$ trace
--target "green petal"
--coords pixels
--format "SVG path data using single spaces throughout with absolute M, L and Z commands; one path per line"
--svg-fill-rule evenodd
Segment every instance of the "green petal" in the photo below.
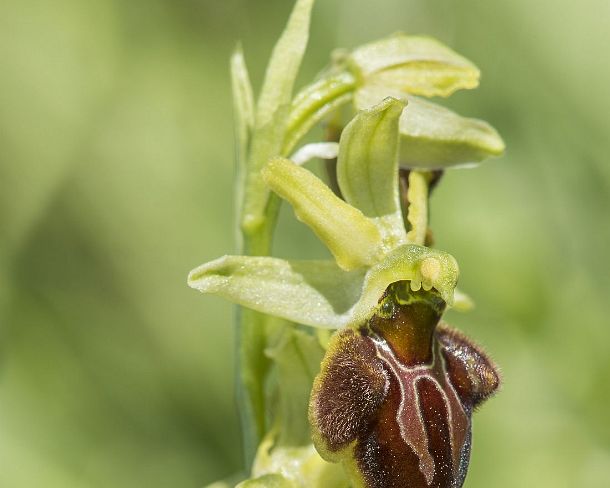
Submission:
M 349 324 L 357 326 L 367 320 L 377 305 L 380 298 L 389 285 L 396 282 L 406 280 L 410 281 L 412 289 L 417 290 L 421 287 L 427 290 L 435 288 L 448 305 L 453 305 L 453 296 L 458 277 L 459 271 L 455 258 L 446 252 L 417 245 L 409 244 L 398 248 L 387 256 L 382 262 L 370 269 L 366 276 L 362 295 L 352 311 Z
M 263 176 L 269 187 L 293 206 L 297 218 L 308 225 L 333 254 L 337 262 L 343 269 L 349 270 L 375 263 L 381 251 L 381 236 L 375 224 L 358 210 L 336 196 L 323 182 L 310 172 L 283 158 L 277 158 L 270 161 L 263 171 Z
M 346 201 L 363 212 L 365 216 L 375 220 L 383 236 L 385 249 L 389 250 L 407 242 L 398 194 L 398 170 L 399 118 L 405 106 L 405 102 L 392 98 L 387 98 L 379 104 L 358 114 L 346 127 L 341 136 L 337 172 L 338 182 L 343 196 Z
M 270 257 L 226 256 L 196 268 L 189 274 L 188 281 L 189 286 L 205 293 L 215 294 L 236 303 L 264 313 L 281 317 L 299 323 L 318 327 L 335 328 L 341 327 L 347 322 L 350 310 L 360 295 L 364 278 L 364 271 L 345 272 L 332 261 L 288 261 Z
M 400 129 L 401 139 L 399 159 L 401 166 L 424 169 L 441 169 L 454 166 L 461 166 L 482 161 L 492 156 L 499 156 L 504 152 L 505 144 L 495 129 L 485 122 L 477 119 L 462 117 L 449 109 L 417 97 L 410 96 L 406 107 L 400 119 Z M 389 94 L 384 88 L 377 86 L 359 90 L 354 100 L 358 109 L 372 106 Z
M 459 89 L 469 89 L 477 87 L 480 73 L 476 66 L 438 41 L 429 37 L 411 36 L 398 34 L 393 36 L 365 45 L 352 52 L 348 59 L 348 63 L 365 84 L 375 84 L 407 93 L 430 97 L 435 96 L 447 96 Z

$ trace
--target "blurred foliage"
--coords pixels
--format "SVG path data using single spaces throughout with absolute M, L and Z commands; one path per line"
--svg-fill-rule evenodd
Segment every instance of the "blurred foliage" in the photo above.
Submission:
M 228 59 L 237 39 L 242 39 L 255 85 L 260 86 L 263 66 L 292 5 L 285 0 L 147 0 L 3 0 L 0 11 L 0 487 L 125 487 L 200 486 L 241 468 L 237 417 L 233 404 L 232 306 L 187 289 L 186 272 L 197 264 L 233 250 L 232 199 L 233 147 Z M 498 0 L 494 2 L 437 0 L 319 0 L 314 13 L 311 45 L 303 69 L 303 79 L 311 79 L 326 62 L 331 48 L 354 46 L 398 30 L 433 35 L 474 61 L 484 73 L 479 90 L 454 96 L 449 105 L 463 114 L 489 120 L 507 140 L 507 156 L 476 169 L 449 172 L 433 197 L 432 220 L 438 246 L 456 255 L 462 270 L 461 287 L 475 298 L 478 308 L 466 315 L 451 314 L 448 319 L 484 344 L 504 370 L 504 391 L 475 416 L 473 458 L 467 487 L 610 487 L 610 427 L 607 421 L 610 386 L 610 331 L 608 324 L 610 281 L 610 173 L 608 128 L 610 67 L 605 58 L 610 39 L 610 4 L 605 0 Z M 285 211 L 276 248 L 281 256 L 318 257 L 324 252 L 306 228 Z

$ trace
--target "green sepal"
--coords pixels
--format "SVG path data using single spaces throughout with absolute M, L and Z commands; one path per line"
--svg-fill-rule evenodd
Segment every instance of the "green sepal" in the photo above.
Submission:
M 346 126 L 341 135 L 337 171 L 338 182 L 343 198 L 350 204 L 362 211 L 365 216 L 373 219 L 382 234 L 384 250 L 390 250 L 406 242 L 406 234 L 403 223 L 398 190 L 398 172 L 399 118 L 406 104 L 402 101 L 392 98 L 387 98 L 380 103 L 369 109 L 359 112 L 353 120 Z
M 337 328 L 360 325 L 370 317 L 387 287 L 394 282 L 408 280 L 414 290 L 435 288 L 448 305 L 453 305 L 453 295 L 459 272 L 455 259 L 449 253 L 421 246 L 409 244 L 398 247 L 369 269 L 346 272 L 330 261 L 290 261 L 269 257 L 226 256 L 198 267 L 189 274 L 188 285 L 204 293 L 211 293 L 257 311 L 276 316 L 298 323 L 323 328 Z
M 275 158 L 270 161 L 263 171 L 263 177 L 271 189 L 292 205 L 297 218 L 309 226 L 332 253 L 340 267 L 349 270 L 372 264 L 377 260 L 382 248 L 382 238 L 376 225 L 359 211 L 335 195 L 329 187 L 312 173 L 283 158 Z
M 359 86 L 379 85 L 391 90 L 399 90 L 404 93 L 426 96 L 448 96 L 458 89 L 470 89 L 478 86 L 480 72 L 475 65 L 432 37 L 408 36 L 404 34 L 396 34 L 362 46 L 354 50 L 347 58 L 348 66 L 360 80 Z
M 317 327 L 340 328 L 347 322 L 350 310 L 360 295 L 364 278 L 364 270 L 345 272 L 332 261 L 287 261 L 282 259 L 269 257 L 226 256 L 196 268 L 188 276 L 188 285 L 204 293 L 215 294 L 238 304 L 264 313 L 281 317 L 294 322 Z
M 445 169 L 449 167 L 462 166 L 483 161 L 489 157 L 501 155 L 505 148 L 504 142 L 495 129 L 482 120 L 463 117 L 448 109 L 439 105 L 414 96 L 407 96 L 408 104 L 400 118 L 399 128 L 401 137 L 399 158 L 400 166 L 423 169 Z M 388 96 L 401 96 L 397 91 L 391 92 L 381 86 L 371 86 L 358 91 L 354 100 L 356 108 L 360 110 L 373 106 Z

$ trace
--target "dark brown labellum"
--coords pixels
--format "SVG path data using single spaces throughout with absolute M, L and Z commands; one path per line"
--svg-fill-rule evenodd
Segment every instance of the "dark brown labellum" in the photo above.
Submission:
M 471 438 L 471 415 L 474 409 L 498 389 L 499 377 L 496 367 L 480 348 L 459 332 L 439 323 L 445 304 L 435 291 L 410 291 L 408 282 L 400 282 L 390 286 L 381 300 L 377 313 L 359 330 L 348 329 L 335 333 L 313 388 L 310 406 L 310 417 L 316 446 L 325 460 L 344 462 L 357 486 L 369 488 L 459 488 L 463 485 L 469 462 Z

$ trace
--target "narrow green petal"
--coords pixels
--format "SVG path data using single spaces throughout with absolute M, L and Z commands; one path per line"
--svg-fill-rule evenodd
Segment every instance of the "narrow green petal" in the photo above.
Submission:
M 398 195 L 398 170 L 399 120 L 406 103 L 393 98 L 387 98 L 379 104 L 358 114 L 346 127 L 341 136 L 337 172 L 338 181 L 342 194 L 346 201 L 363 212 L 365 216 L 376 220 L 384 239 L 384 247 L 389 250 L 407 242 Z
M 448 305 L 453 305 L 453 296 L 459 273 L 457 262 L 450 254 L 439 250 L 417 245 L 409 244 L 398 248 L 384 258 L 382 262 L 370 269 L 366 276 L 362 295 L 352 311 L 349 324 L 358 325 L 368 319 L 377 305 L 380 298 L 390 284 L 400 281 L 408 280 L 412 289 L 417 291 L 421 287 L 427 290 L 435 288 Z
M 459 89 L 469 89 L 477 87 L 480 73 L 476 66 L 438 41 L 429 37 L 411 36 L 399 34 L 356 48 L 349 57 L 348 63 L 361 79 L 363 84 L 375 84 L 407 93 L 430 97 L 435 96 L 447 96 Z
M 308 225 L 333 254 L 340 267 L 347 270 L 373 264 L 379 257 L 382 243 L 379 231 L 375 224 L 358 210 L 336 196 L 327 185 L 310 172 L 286 159 L 277 158 L 270 161 L 263 171 L 263 176 L 270 188 L 293 206 L 297 218 Z
M 350 310 L 359 297 L 364 279 L 364 271 L 345 272 L 332 261 L 286 261 L 278 258 L 241 256 L 226 256 L 196 268 L 189 274 L 188 281 L 189 286 L 204 293 L 214 294 L 251 309 L 299 323 L 318 327 L 339 328 L 345 324 Z
M 444 169 L 450 167 L 469 165 L 503 153 L 505 146 L 503 141 L 495 129 L 485 122 L 477 119 L 463 117 L 444 107 L 417 97 L 408 96 L 408 105 L 400 117 L 400 129 L 401 139 L 399 160 L 401 166 L 424 169 Z M 373 106 L 389 94 L 383 87 L 377 86 L 359 90 L 355 99 L 356 107 L 360 109 Z M 396 91 L 390 94 L 397 95 Z

